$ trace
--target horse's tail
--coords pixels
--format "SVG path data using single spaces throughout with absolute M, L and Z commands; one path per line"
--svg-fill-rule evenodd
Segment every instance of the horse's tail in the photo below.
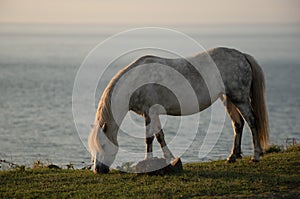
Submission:
M 99 144 L 99 137 L 98 133 L 100 126 L 99 128 L 99 124 L 95 124 L 92 129 L 88 139 L 88 144 L 90 153 L 91 153 L 92 160 L 93 162 L 96 157 L 97 153 L 99 152 L 101 153 L 103 151 L 101 146 Z
M 255 115 L 256 119 L 259 138 L 261 147 L 265 150 L 268 146 L 269 140 L 268 116 L 265 98 L 265 81 L 262 69 L 261 68 L 255 59 L 251 56 L 247 54 L 245 54 L 246 59 L 247 59 L 251 66 L 252 70 L 252 77 L 251 94 L 250 99 L 251 97 L 251 105 Z

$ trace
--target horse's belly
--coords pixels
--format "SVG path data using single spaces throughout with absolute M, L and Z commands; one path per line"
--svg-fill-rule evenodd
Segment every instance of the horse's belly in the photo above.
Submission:
M 200 112 L 205 109 L 207 108 L 219 98 L 217 97 L 212 98 L 214 99 L 201 99 L 200 101 L 196 102 L 193 100 L 188 99 L 190 98 L 186 98 L 186 100 L 179 104 L 174 108 L 175 107 L 167 107 L 166 110 L 166 114 L 176 116 L 180 116 L 191 115 Z
M 153 84 L 149 84 L 141 87 L 132 94 L 130 101 L 130 109 L 139 114 L 142 114 L 150 112 L 155 112 L 158 114 L 164 114 L 176 116 L 189 115 L 197 113 L 207 108 L 218 98 L 219 94 L 218 92 L 214 93 L 210 93 L 206 90 L 192 90 L 180 89 L 176 91 L 172 91 L 168 88 L 159 85 Z

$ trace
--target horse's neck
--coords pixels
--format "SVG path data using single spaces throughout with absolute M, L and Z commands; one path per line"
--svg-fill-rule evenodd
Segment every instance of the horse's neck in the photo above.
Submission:
M 110 109 L 109 112 L 109 117 L 105 118 L 105 122 L 106 122 L 112 126 L 112 127 L 118 131 L 128 111 L 124 108 L 119 107 L 119 108 L 114 109 Z M 123 109 L 125 110 L 122 110 Z

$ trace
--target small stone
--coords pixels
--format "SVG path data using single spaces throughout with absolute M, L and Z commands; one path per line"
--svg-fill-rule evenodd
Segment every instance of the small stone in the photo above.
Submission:
M 58 166 L 53 164 L 51 164 L 47 166 L 47 168 L 52 169 L 62 169 Z
M 163 175 L 167 174 L 180 172 L 183 171 L 182 163 L 180 159 L 181 158 L 176 158 L 175 160 L 168 164 L 164 158 L 159 158 L 155 157 L 153 158 L 141 161 L 136 165 L 136 172 L 141 174 L 146 173 L 150 175 Z

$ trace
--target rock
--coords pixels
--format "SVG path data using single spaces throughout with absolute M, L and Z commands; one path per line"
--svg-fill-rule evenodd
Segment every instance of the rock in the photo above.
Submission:
M 155 157 L 153 158 L 141 161 L 136 165 L 136 172 L 141 174 L 146 173 L 150 175 L 163 175 L 167 174 L 180 172 L 183 171 L 182 163 L 180 159 L 181 158 L 176 158 L 175 160 L 168 164 L 164 158 L 159 158 Z
M 52 169 L 62 169 L 58 166 L 53 164 L 51 164 L 47 166 L 47 168 Z
M 182 163 L 180 158 L 176 158 L 175 160 L 171 162 L 171 165 L 172 171 L 176 172 L 180 172 L 184 170 L 183 169 Z

